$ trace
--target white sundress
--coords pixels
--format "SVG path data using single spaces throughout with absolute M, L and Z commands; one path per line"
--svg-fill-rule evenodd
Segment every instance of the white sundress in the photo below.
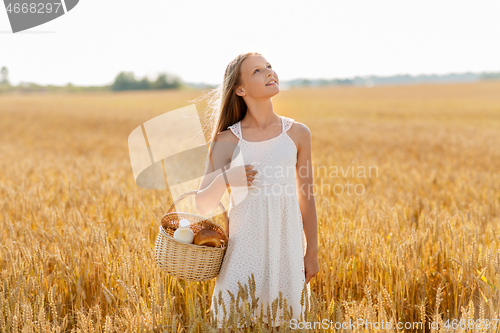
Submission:
M 217 321 L 221 329 L 224 315 L 221 305 L 216 304 L 215 300 L 221 290 L 228 317 L 231 298 L 227 290 L 231 291 L 236 300 L 239 288 L 238 281 L 243 285 L 248 284 L 248 279 L 253 272 L 256 286 L 255 296 L 259 298 L 258 307 L 254 313 L 256 319 L 260 316 L 260 309 L 263 304 L 264 321 L 272 326 L 272 319 L 267 319 L 267 303 L 271 307 L 272 302 L 279 296 L 279 290 L 286 299 L 288 308 L 293 307 L 292 317 L 300 321 L 300 314 L 304 315 L 305 305 L 301 306 L 300 302 L 305 282 L 304 257 L 307 246 L 297 194 L 295 172 L 297 160 L 297 147 L 287 133 L 295 120 L 280 115 L 282 122 L 282 131 L 280 135 L 267 140 L 254 142 L 247 141 L 242 138 L 240 121 L 228 127 L 239 139 L 238 146 L 233 155 L 231 166 L 254 164 L 258 172 L 253 186 L 231 187 L 229 214 L 229 244 L 216 281 L 212 297 L 211 310 L 215 316 L 215 307 L 218 306 Z M 278 309 L 277 316 L 274 326 L 286 324 L 283 319 L 283 312 Z M 310 305 L 310 286 L 308 282 L 305 295 Z M 239 306 L 243 304 L 240 298 Z M 248 300 L 251 305 L 251 297 Z

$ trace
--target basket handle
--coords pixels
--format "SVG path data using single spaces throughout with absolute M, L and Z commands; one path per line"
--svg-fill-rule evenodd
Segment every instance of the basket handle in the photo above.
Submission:
M 198 190 L 192 190 L 187 192 L 186 192 L 178 197 L 178 198 L 174 200 L 173 204 L 170 207 L 167 212 L 168 213 L 172 212 L 176 204 L 179 202 L 183 199 L 191 195 L 194 195 L 198 193 Z M 229 219 L 226 211 L 224 206 L 223 206 L 222 202 L 219 202 L 219 206 L 223 212 L 224 217 L 225 221 L 225 229 L 228 239 L 229 237 Z

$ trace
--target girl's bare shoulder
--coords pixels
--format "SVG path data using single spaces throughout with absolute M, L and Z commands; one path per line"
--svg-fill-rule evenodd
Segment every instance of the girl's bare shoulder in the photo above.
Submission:
M 304 124 L 300 122 L 296 121 L 294 121 L 287 133 L 290 137 L 295 143 L 299 152 L 302 147 L 309 145 L 311 138 L 311 132 L 309 128 Z
M 225 142 L 237 144 L 239 140 L 236 136 L 230 129 L 227 129 L 220 132 L 216 135 L 215 142 Z
M 239 140 L 234 134 L 231 130 L 227 129 L 222 131 L 217 134 L 214 140 L 214 156 L 216 156 L 222 160 L 222 165 L 227 165 L 232 161 L 232 157 L 237 146 L 239 142 Z

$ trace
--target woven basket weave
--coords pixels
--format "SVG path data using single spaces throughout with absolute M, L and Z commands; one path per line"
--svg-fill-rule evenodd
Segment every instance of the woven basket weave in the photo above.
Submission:
M 193 214 L 181 212 L 171 212 L 178 202 L 188 196 L 194 195 L 199 191 L 193 190 L 185 193 L 175 200 L 167 212 L 162 218 L 158 236 L 155 245 L 155 261 L 167 274 L 187 280 L 196 281 L 205 281 L 214 278 L 218 275 L 228 243 L 228 237 L 223 229 L 217 224 L 201 216 Z M 221 237 L 221 247 L 218 248 L 184 243 L 173 238 L 173 234 L 178 227 L 180 219 L 188 219 L 191 223 L 190 229 L 195 234 L 203 228 L 209 228 L 215 230 Z M 228 233 L 229 230 L 229 218 L 222 203 L 219 204 L 225 219 L 225 228 Z

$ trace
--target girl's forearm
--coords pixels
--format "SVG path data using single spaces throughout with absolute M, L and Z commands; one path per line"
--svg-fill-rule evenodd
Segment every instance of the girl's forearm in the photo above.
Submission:
M 203 215 L 213 211 L 218 207 L 222 197 L 226 189 L 226 183 L 221 172 L 207 187 L 200 191 L 195 195 L 196 207 L 199 213 Z
M 317 254 L 319 250 L 318 245 L 318 227 L 314 196 L 311 199 L 307 201 L 307 208 L 306 206 L 302 213 L 303 223 L 303 227 L 307 243 L 307 253 L 312 253 Z

